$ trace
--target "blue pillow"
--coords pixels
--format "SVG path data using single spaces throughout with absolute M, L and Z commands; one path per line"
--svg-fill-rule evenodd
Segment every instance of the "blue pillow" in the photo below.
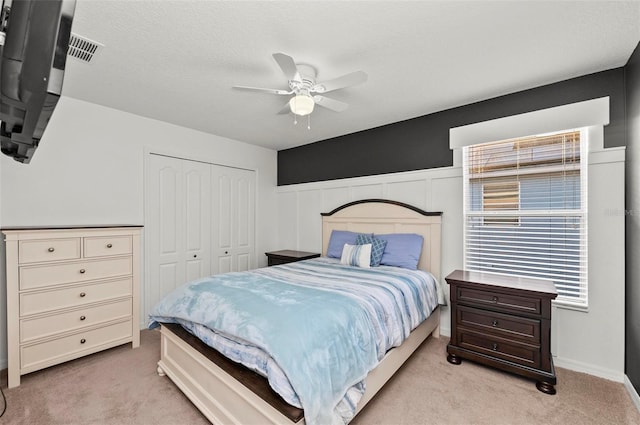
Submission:
M 380 262 L 381 265 L 393 266 L 416 270 L 420 257 L 424 238 L 417 234 L 401 233 L 395 234 L 387 234 L 375 235 L 376 238 L 386 240 L 387 244 Z
M 334 258 L 341 258 L 342 256 L 343 248 L 345 244 L 355 245 L 356 238 L 360 233 L 353 232 L 349 231 L 337 230 L 332 230 L 327 251 L 327 257 Z
M 356 239 L 356 245 L 372 244 L 371 253 L 370 264 L 372 267 L 379 266 L 386 246 L 387 245 L 387 241 L 379 238 L 372 235 L 364 234 L 359 234 Z

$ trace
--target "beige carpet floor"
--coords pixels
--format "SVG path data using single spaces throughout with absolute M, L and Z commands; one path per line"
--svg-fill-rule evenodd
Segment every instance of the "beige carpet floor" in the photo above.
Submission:
M 464 361 L 458 366 L 447 364 L 445 352 L 447 337 L 427 340 L 366 408 L 352 421 L 354 425 L 471 424 L 640 424 L 640 415 L 622 384 L 559 368 L 557 394 L 552 396 L 537 391 L 532 381 Z M 151 425 L 204 424 L 209 423 L 166 377 L 158 377 L 155 364 L 159 358 L 159 332 L 144 330 L 141 334 L 141 347 L 133 350 L 127 345 L 23 376 L 19 388 L 6 389 L 6 370 L 1 374 L 0 383 L 5 392 L 8 404 L 7 411 L 0 419 L 0 424 L 54 425 L 59 424 L 147 424 Z

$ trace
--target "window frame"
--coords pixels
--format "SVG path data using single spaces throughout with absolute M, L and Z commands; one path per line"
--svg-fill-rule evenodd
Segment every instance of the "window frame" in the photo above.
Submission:
M 533 210 L 521 209 L 522 201 L 522 186 L 518 180 L 518 208 L 515 214 L 519 218 L 518 225 L 522 224 L 522 217 L 563 216 L 570 220 L 576 216 L 580 224 L 579 244 L 577 250 L 579 259 L 578 270 L 579 280 L 577 284 L 578 297 L 568 295 L 571 291 L 572 285 L 567 283 L 556 283 L 559 293 L 555 302 L 560 304 L 579 309 L 587 309 L 589 304 L 588 277 L 588 245 L 587 241 L 588 233 L 588 150 L 589 145 L 588 136 L 589 132 L 587 127 L 577 129 L 554 132 L 552 134 L 561 134 L 579 130 L 580 136 L 580 145 L 579 166 L 572 168 L 571 173 L 579 172 L 580 192 L 579 208 L 552 209 Z M 528 277 L 526 273 L 519 274 L 513 272 L 493 271 L 470 266 L 469 254 L 474 247 L 474 242 L 469 234 L 471 226 L 470 218 L 481 216 L 483 225 L 488 225 L 484 221 L 485 216 L 505 217 L 514 216 L 514 210 L 501 211 L 497 209 L 487 214 L 484 208 L 484 183 L 482 183 L 481 210 L 472 210 L 470 194 L 471 176 L 477 177 L 474 170 L 473 175 L 470 169 L 469 158 L 469 152 L 478 146 L 499 143 L 512 143 L 517 140 L 527 139 L 534 136 L 507 139 L 496 142 L 480 143 L 462 147 L 463 171 L 463 260 L 465 269 L 499 273 L 507 275 Z M 531 173 L 531 175 L 553 175 L 549 171 L 553 166 Z M 495 250 L 497 256 L 507 256 L 504 252 L 500 254 L 499 250 Z M 502 226 L 506 229 L 514 225 L 504 223 Z M 553 263 L 546 266 L 553 271 Z M 544 137 L 550 134 L 544 134 L 536 137 Z M 525 257 L 524 262 L 532 260 Z M 502 181 L 509 181 L 508 177 Z M 492 222 L 489 226 L 496 226 Z M 512 260 L 514 264 L 518 261 Z M 494 254 L 484 254 L 489 256 Z

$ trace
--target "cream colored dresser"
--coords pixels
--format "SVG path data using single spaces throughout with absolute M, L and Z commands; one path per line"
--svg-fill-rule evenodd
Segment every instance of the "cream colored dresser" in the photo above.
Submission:
M 8 362 L 8 384 L 9 388 L 19 386 L 21 375 L 125 343 L 132 342 L 132 349 L 139 346 L 140 231 L 141 227 L 118 227 L 47 229 L 3 229 L 6 245 Z

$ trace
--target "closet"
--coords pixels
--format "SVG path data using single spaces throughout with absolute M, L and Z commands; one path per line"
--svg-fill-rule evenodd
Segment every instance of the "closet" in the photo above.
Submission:
M 255 171 L 178 158 L 151 153 L 147 157 L 145 228 L 145 238 L 147 274 L 145 278 L 145 320 L 152 308 L 162 297 L 185 282 L 218 273 L 247 270 L 255 267 Z

